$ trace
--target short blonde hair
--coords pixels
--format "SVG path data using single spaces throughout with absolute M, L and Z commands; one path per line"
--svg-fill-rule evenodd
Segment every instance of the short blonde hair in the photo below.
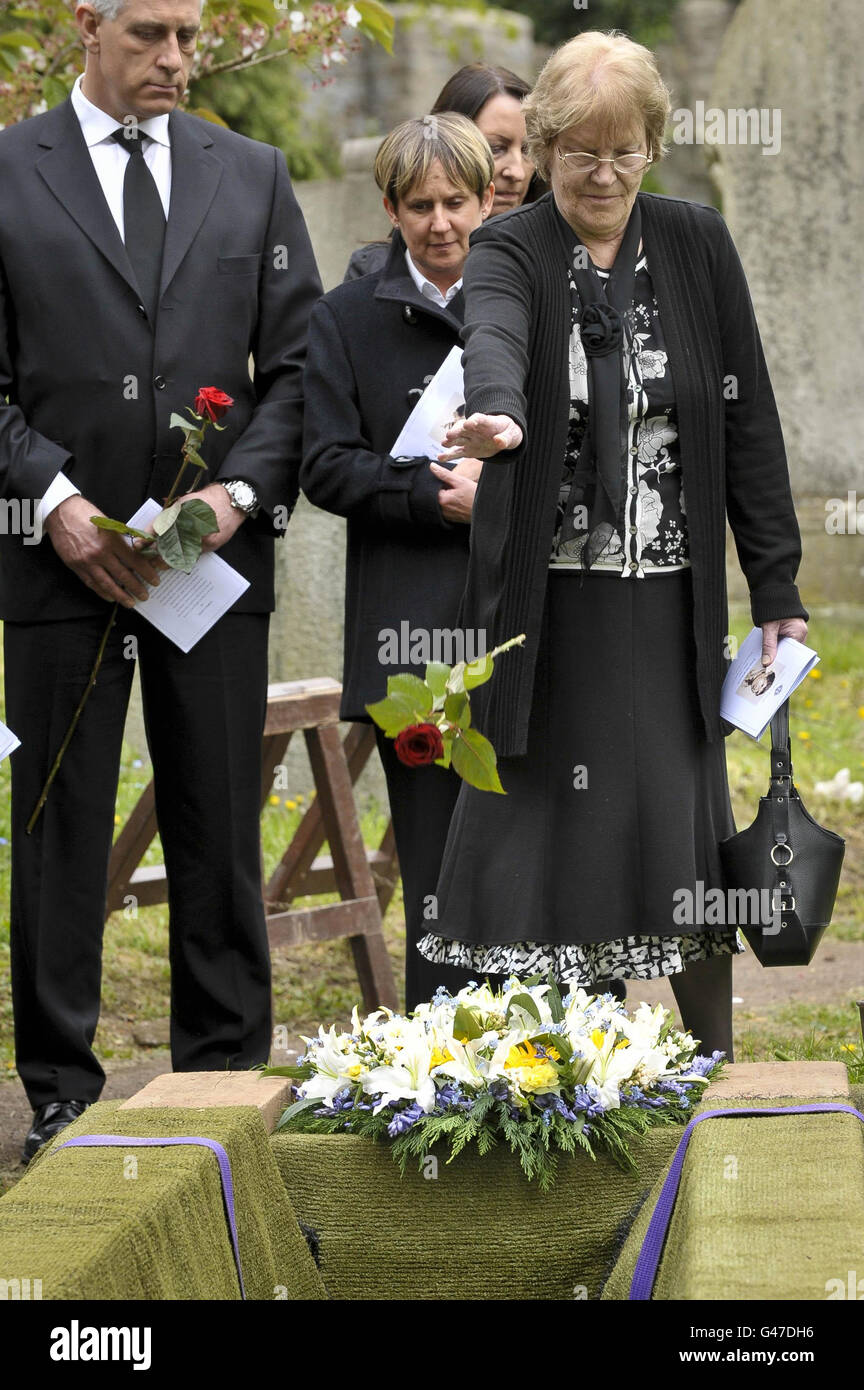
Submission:
M 613 140 L 623 137 L 637 121 L 644 127 L 649 155 L 656 161 L 665 154 L 664 134 L 671 107 L 670 94 L 661 77 L 652 52 L 619 32 L 584 31 L 553 52 L 542 70 L 534 88 L 523 104 L 530 156 L 543 178 L 549 179 L 551 155 L 558 138 L 567 128 L 596 120 Z
M 494 176 L 494 160 L 488 143 L 472 120 L 461 114 L 441 113 L 403 122 L 384 139 L 377 152 L 374 169 L 375 182 L 395 207 L 416 186 L 425 180 L 433 163 L 439 161 L 452 184 L 475 193 L 481 200 Z

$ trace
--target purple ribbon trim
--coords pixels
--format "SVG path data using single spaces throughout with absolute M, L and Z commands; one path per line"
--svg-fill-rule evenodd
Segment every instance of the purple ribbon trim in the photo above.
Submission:
M 704 1120 L 716 1117 L 763 1116 L 781 1116 L 793 1114 L 839 1112 L 852 1114 L 864 1123 L 864 1114 L 848 1104 L 826 1102 L 798 1106 L 776 1107 L 740 1107 L 708 1110 L 695 1117 L 687 1125 L 674 1155 L 649 1225 L 636 1265 L 629 1294 L 629 1301 L 645 1301 L 651 1299 L 657 1270 L 676 1198 L 688 1145 L 695 1126 Z
M 52 1155 L 67 1147 L 122 1147 L 195 1145 L 209 1148 L 216 1156 L 219 1167 L 223 1199 L 227 1218 L 242 1300 L 246 1299 L 239 1249 L 235 1216 L 233 1185 L 230 1161 L 226 1151 L 219 1142 L 203 1137 L 139 1137 L 107 1134 L 102 1135 L 87 1135 L 71 1138 L 56 1146 Z

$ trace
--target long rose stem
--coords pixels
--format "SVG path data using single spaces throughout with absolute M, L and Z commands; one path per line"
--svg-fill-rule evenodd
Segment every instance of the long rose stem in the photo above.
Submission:
M 100 668 L 108 638 L 117 614 L 118 604 L 116 601 L 110 611 L 109 618 L 102 636 L 96 658 L 86 686 L 63 740 L 36 805 L 26 826 L 26 834 L 31 834 L 54 780 L 95 681 Z
M 26 827 L 26 834 L 31 834 L 59 768 L 95 682 L 101 665 L 108 638 L 117 614 L 118 602 L 114 601 L 88 681 L 34 809 Z M 181 465 L 164 505 L 171 506 L 189 462 L 184 444 L 181 457 Z M 195 483 L 201 475 L 201 470 L 198 466 Z

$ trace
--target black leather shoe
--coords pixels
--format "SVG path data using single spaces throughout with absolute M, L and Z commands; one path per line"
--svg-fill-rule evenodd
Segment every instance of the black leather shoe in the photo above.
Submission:
M 91 1103 L 80 1100 L 64 1100 L 44 1104 L 35 1110 L 33 1124 L 26 1138 L 22 1155 L 22 1163 L 29 1163 L 42 1146 L 81 1115 Z

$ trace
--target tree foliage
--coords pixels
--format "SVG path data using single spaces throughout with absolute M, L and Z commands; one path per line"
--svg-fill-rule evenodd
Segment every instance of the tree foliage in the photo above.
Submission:
M 231 115 L 237 103 L 226 77 L 268 64 L 280 68 L 284 63 L 308 65 L 328 78 L 359 46 L 357 35 L 361 33 L 392 50 L 393 18 L 380 0 L 355 0 L 351 3 L 310 3 L 306 0 L 208 0 L 202 16 L 202 29 L 185 103 L 186 109 L 228 123 L 219 111 L 202 106 L 199 89 L 205 88 L 211 95 L 223 93 Z M 0 0 L 0 126 L 8 125 L 56 105 L 65 99 L 84 63 L 75 18 L 75 0 L 38 0 L 38 6 L 25 0 Z M 273 83 L 264 82 L 261 87 L 272 89 Z

